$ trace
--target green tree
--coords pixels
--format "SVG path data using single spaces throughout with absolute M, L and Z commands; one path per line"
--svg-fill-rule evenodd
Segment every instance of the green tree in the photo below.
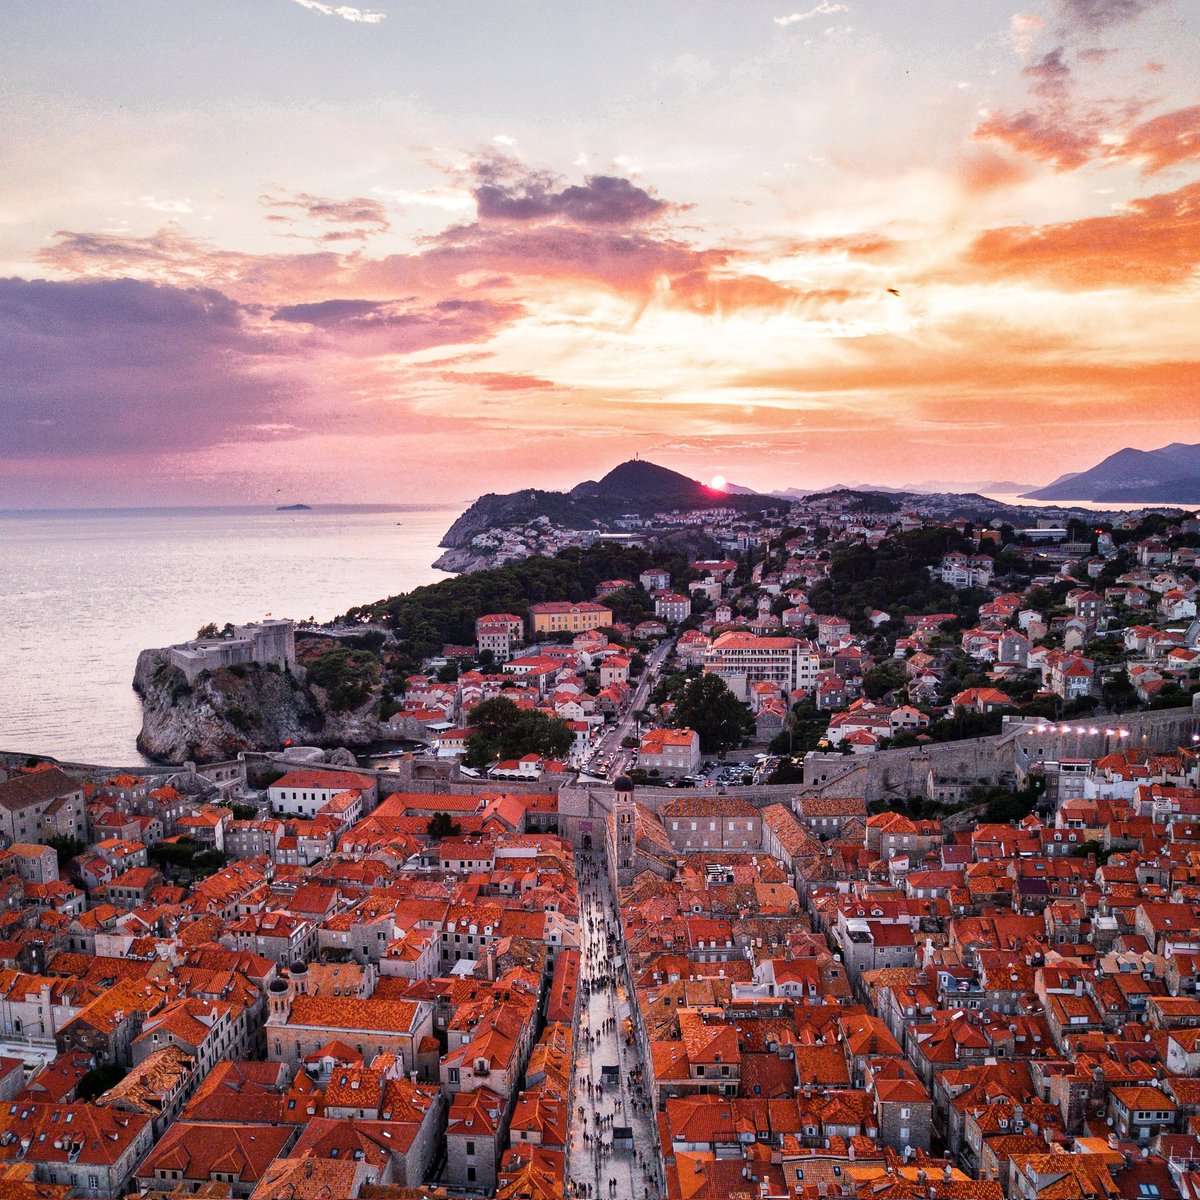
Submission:
M 431 838 L 439 840 L 443 838 L 457 836 L 461 833 L 461 826 L 453 821 L 449 813 L 438 811 L 428 822 L 426 828 L 427 833 Z
M 330 704 L 334 711 L 345 711 L 359 707 L 369 699 L 381 673 L 377 657 L 369 651 L 339 647 L 329 651 L 307 666 L 309 680 L 327 691 Z
M 733 694 L 722 679 L 714 674 L 706 674 L 689 682 L 681 691 L 675 711 L 675 719 L 679 726 L 693 729 L 699 734 L 701 751 L 705 753 L 716 753 L 738 747 L 754 726 L 750 712 Z
M 871 669 L 864 674 L 862 684 L 863 693 L 869 700 L 879 700 L 889 692 L 903 685 L 906 677 L 903 663 L 893 659 Z
M 496 759 L 514 758 L 533 753 L 552 758 L 564 757 L 571 745 L 571 733 L 565 722 L 535 710 L 522 708 L 506 697 L 500 696 L 481 702 L 468 713 L 468 725 L 475 730 L 469 741 L 465 764 L 472 767 L 484 766 Z

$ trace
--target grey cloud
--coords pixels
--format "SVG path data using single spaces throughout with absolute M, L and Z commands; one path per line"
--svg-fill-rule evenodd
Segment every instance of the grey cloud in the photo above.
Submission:
M 472 189 L 480 220 L 530 223 L 560 220 L 583 226 L 622 227 L 644 224 L 666 213 L 672 206 L 624 177 L 601 175 L 587 176 L 583 185 L 560 186 L 561 181 L 549 172 L 528 170 L 512 159 L 493 154 L 475 166 L 476 186 Z
M 1165 0 L 1057 0 L 1063 16 L 1072 26 L 1091 33 L 1095 33 L 1111 27 L 1138 19 L 1142 14 L 1161 5 Z
M 21 455 L 153 452 L 207 445 L 230 436 L 249 437 L 254 424 L 276 420 L 279 410 L 275 385 L 253 369 L 273 348 L 248 329 L 242 308 L 216 290 L 178 288 L 127 279 L 62 282 L 0 278 L 0 360 L 6 364 L 0 383 L 0 425 L 4 452 Z
M 1023 74 L 1032 81 L 1031 90 L 1038 95 L 1052 99 L 1061 98 L 1066 95 L 1072 76 L 1071 70 L 1065 59 L 1065 47 L 1059 46 L 1025 68 Z
M 275 310 L 272 319 L 280 322 L 306 324 L 337 340 L 339 346 L 352 350 L 358 342 L 369 352 L 406 353 L 441 345 L 482 341 L 521 314 L 521 306 L 514 303 L 485 300 L 445 300 L 435 303 L 419 303 L 413 300 L 379 302 L 359 299 L 340 299 L 283 306 Z

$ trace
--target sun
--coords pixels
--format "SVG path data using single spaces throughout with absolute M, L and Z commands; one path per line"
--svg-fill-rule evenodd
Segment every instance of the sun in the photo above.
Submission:
M 724 491 L 727 486 L 726 478 L 722 475 L 718 474 L 713 476 L 710 485 L 711 489 L 718 491 Z

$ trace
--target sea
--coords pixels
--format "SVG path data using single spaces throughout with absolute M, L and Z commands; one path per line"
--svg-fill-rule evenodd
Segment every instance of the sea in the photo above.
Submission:
M 431 565 L 440 553 L 437 543 L 460 512 L 459 508 L 314 505 L 308 512 L 242 507 L 28 511 L 0 511 L 0 750 L 50 755 L 65 761 L 136 766 L 144 761 L 134 745 L 142 715 L 131 684 L 139 650 L 191 639 L 205 623 L 246 622 L 268 616 L 328 621 L 349 609 L 447 577 Z

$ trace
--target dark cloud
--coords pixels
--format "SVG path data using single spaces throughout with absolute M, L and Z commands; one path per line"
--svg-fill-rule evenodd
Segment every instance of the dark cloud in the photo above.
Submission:
M 327 230 L 317 236 L 317 240 L 327 242 L 354 240 L 363 241 L 375 234 L 385 232 L 391 227 L 384 205 L 377 200 L 361 197 L 344 200 L 335 200 L 303 192 L 288 196 L 263 195 L 259 201 L 269 209 L 267 220 L 291 225 L 305 221 L 340 227 Z
M 1071 70 L 1065 59 L 1065 47 L 1059 46 L 1024 68 L 1023 75 L 1032 80 L 1031 91 L 1040 96 L 1056 100 L 1065 96 L 1071 81 Z
M 582 226 L 625 227 L 644 224 L 665 214 L 672 206 L 625 178 L 603 175 L 587 176 L 583 185 L 561 186 L 561 181 L 549 172 L 529 170 L 515 160 L 499 155 L 491 155 L 477 163 L 474 169 L 476 183 L 472 189 L 480 220 L 518 223 L 564 221 Z
M 259 368 L 274 352 L 269 342 L 252 331 L 240 306 L 213 289 L 183 289 L 127 279 L 60 282 L 11 278 L 0 280 L 0 409 L 4 453 L 21 455 L 114 453 L 176 450 L 257 436 L 254 426 L 278 420 L 277 389 Z
M 344 299 L 295 304 L 280 307 L 273 313 L 273 320 L 304 323 L 325 327 L 333 327 L 360 322 L 376 322 L 387 306 L 371 300 Z
M 1144 13 L 1161 5 L 1165 0 L 1058 0 L 1058 7 L 1063 17 L 1071 26 L 1089 33 L 1096 33 L 1115 26 L 1136 20 Z
M 283 306 L 274 311 L 273 321 L 309 325 L 329 336 L 339 349 L 371 353 L 408 353 L 436 346 L 482 341 L 519 316 L 523 309 L 516 303 L 485 300 L 447 300 L 431 303 L 419 303 L 411 299 L 387 302 L 353 299 L 339 299 Z

